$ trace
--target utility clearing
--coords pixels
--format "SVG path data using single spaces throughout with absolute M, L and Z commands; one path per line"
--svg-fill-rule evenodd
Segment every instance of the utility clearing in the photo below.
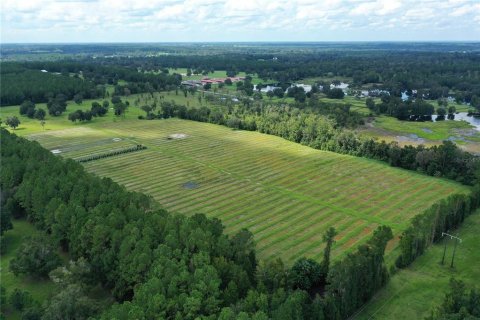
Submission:
M 411 218 L 451 193 L 469 192 L 468 188 L 450 181 L 431 177 L 392 167 L 376 161 L 312 149 L 277 137 L 255 132 L 239 131 L 216 125 L 176 119 L 162 120 L 136 120 L 97 124 L 93 123 L 81 135 L 73 134 L 81 128 L 42 132 L 28 136 L 51 150 L 61 150 L 58 156 L 76 159 L 116 148 L 140 144 L 146 146 L 145 150 L 92 161 L 84 164 L 87 170 L 101 176 L 108 177 L 132 190 L 149 194 L 168 210 L 188 215 L 201 213 L 221 219 L 230 234 L 247 227 L 255 236 L 259 258 L 266 259 L 282 257 L 288 264 L 303 256 L 321 260 L 323 247 L 322 236 L 329 227 L 334 226 L 338 232 L 332 254 L 338 259 L 368 239 L 375 228 L 383 224 L 391 226 L 395 235 L 387 249 L 389 259 L 393 259 L 399 235 L 408 225 Z

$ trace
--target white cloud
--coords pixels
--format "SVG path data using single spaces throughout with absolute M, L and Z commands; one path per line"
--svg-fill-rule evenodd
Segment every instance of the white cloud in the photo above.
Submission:
M 61 38 L 56 41 L 101 41 L 106 34 L 123 41 L 153 41 L 176 40 L 178 36 L 187 41 L 222 40 L 360 40 L 390 37 L 394 41 L 396 35 L 412 35 L 421 34 L 424 40 L 430 33 L 433 40 L 438 40 L 439 34 L 448 34 L 447 38 L 461 40 L 467 35 L 472 39 L 480 40 L 480 0 L 290 0 L 265 1 L 255 0 L 51 0 L 3 0 L 1 13 L 2 23 L 2 41 L 14 42 L 35 40 L 42 41 L 54 40 L 56 35 Z M 389 33 L 381 33 L 387 29 Z

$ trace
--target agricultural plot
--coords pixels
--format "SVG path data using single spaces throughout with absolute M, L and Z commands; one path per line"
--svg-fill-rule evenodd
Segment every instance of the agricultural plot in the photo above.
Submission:
M 42 143 L 44 147 L 50 150 L 55 154 L 68 154 L 68 157 L 76 160 L 83 159 L 89 156 L 93 156 L 110 153 L 123 150 L 137 146 L 136 142 L 128 138 L 110 137 L 99 137 L 94 140 L 85 140 L 83 136 L 96 131 L 89 128 L 81 127 L 77 127 L 79 128 L 54 131 L 49 131 L 40 135 L 36 134 L 29 135 L 30 140 L 35 140 L 40 139 Z M 49 141 L 44 144 L 43 143 L 45 141 Z
M 146 150 L 93 161 L 84 164 L 88 171 L 111 178 L 130 189 L 151 195 L 168 210 L 189 215 L 199 213 L 221 219 L 231 234 L 246 227 L 254 233 L 260 259 L 280 257 L 289 262 L 303 256 L 320 259 L 323 251 L 322 234 L 332 225 L 339 231 L 332 254 L 337 257 L 342 256 L 367 239 L 376 226 L 386 224 L 392 227 L 397 237 L 408 224 L 409 219 L 452 192 L 469 192 L 467 188 L 446 180 L 428 177 L 407 171 L 393 168 L 375 161 L 311 149 L 279 138 L 254 132 L 238 131 L 215 125 L 175 119 L 143 121 L 134 120 L 99 125 L 91 124 L 80 133 L 81 127 L 37 134 L 29 136 L 51 150 L 63 147 L 62 156 L 73 158 L 93 153 L 117 143 L 137 143 L 147 146 Z M 398 237 L 389 246 L 390 253 L 396 246 Z M 123 139 L 114 143 L 113 138 Z

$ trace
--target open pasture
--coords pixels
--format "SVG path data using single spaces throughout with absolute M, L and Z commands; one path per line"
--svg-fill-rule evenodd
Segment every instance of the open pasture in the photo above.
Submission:
M 146 121 L 135 120 L 97 124 L 35 134 L 29 136 L 51 150 L 67 146 L 60 155 L 73 158 L 98 152 L 103 147 L 108 148 L 117 143 L 140 143 L 147 146 L 146 150 L 94 161 L 84 164 L 88 171 L 111 178 L 130 189 L 152 195 L 162 206 L 174 212 L 188 214 L 201 213 L 221 219 L 231 234 L 246 227 L 254 233 L 260 258 L 283 257 L 288 263 L 303 256 L 320 260 L 322 255 L 322 234 L 332 225 L 339 231 L 332 255 L 340 257 L 367 239 L 376 226 L 386 224 L 392 227 L 396 236 L 408 225 L 409 219 L 452 192 L 469 192 L 467 188 L 449 181 L 420 175 L 413 172 L 393 168 L 375 161 L 316 150 L 275 137 L 254 132 L 238 131 L 215 125 L 175 119 Z M 397 236 L 388 248 L 391 253 L 395 247 Z M 113 138 L 123 139 L 116 142 Z

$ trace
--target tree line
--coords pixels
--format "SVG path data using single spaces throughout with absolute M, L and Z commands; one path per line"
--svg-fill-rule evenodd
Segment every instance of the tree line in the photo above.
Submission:
M 59 74 L 45 73 L 38 70 L 31 70 L 23 68 L 14 72 L 9 73 L 8 69 L 3 71 L 4 63 L 2 63 L 2 70 L 0 73 L 0 80 L 2 84 L 2 89 L 0 95 L 1 106 L 14 105 L 20 104 L 25 100 L 30 100 L 36 103 L 48 102 L 51 97 L 60 94 L 64 95 L 69 99 L 73 99 L 74 95 L 80 93 L 86 98 L 94 98 L 103 97 L 104 93 L 104 89 L 96 86 L 91 82 L 76 78 Z
M 0 80 L 2 84 L 2 90 L 0 94 L 1 106 L 21 104 L 24 100 L 30 100 L 35 103 L 49 102 L 52 98 L 60 94 L 71 100 L 77 97 L 84 99 L 102 98 L 106 95 L 105 86 L 109 84 L 117 86 L 119 79 L 128 82 L 121 87 L 122 95 L 133 93 L 160 91 L 180 86 L 181 76 L 164 74 L 143 74 L 136 69 L 115 65 L 104 66 L 96 63 L 66 60 L 64 61 L 26 62 L 2 62 L 2 69 L 0 73 Z
M 434 204 L 422 213 L 414 217 L 410 225 L 402 234 L 400 238 L 400 245 L 401 252 L 396 261 L 396 267 L 403 268 L 409 265 L 429 247 L 433 243 L 439 241 L 442 237 L 442 233 L 456 228 L 462 224 L 465 218 L 477 209 L 480 203 L 480 187 L 477 183 L 469 194 L 454 194 Z

